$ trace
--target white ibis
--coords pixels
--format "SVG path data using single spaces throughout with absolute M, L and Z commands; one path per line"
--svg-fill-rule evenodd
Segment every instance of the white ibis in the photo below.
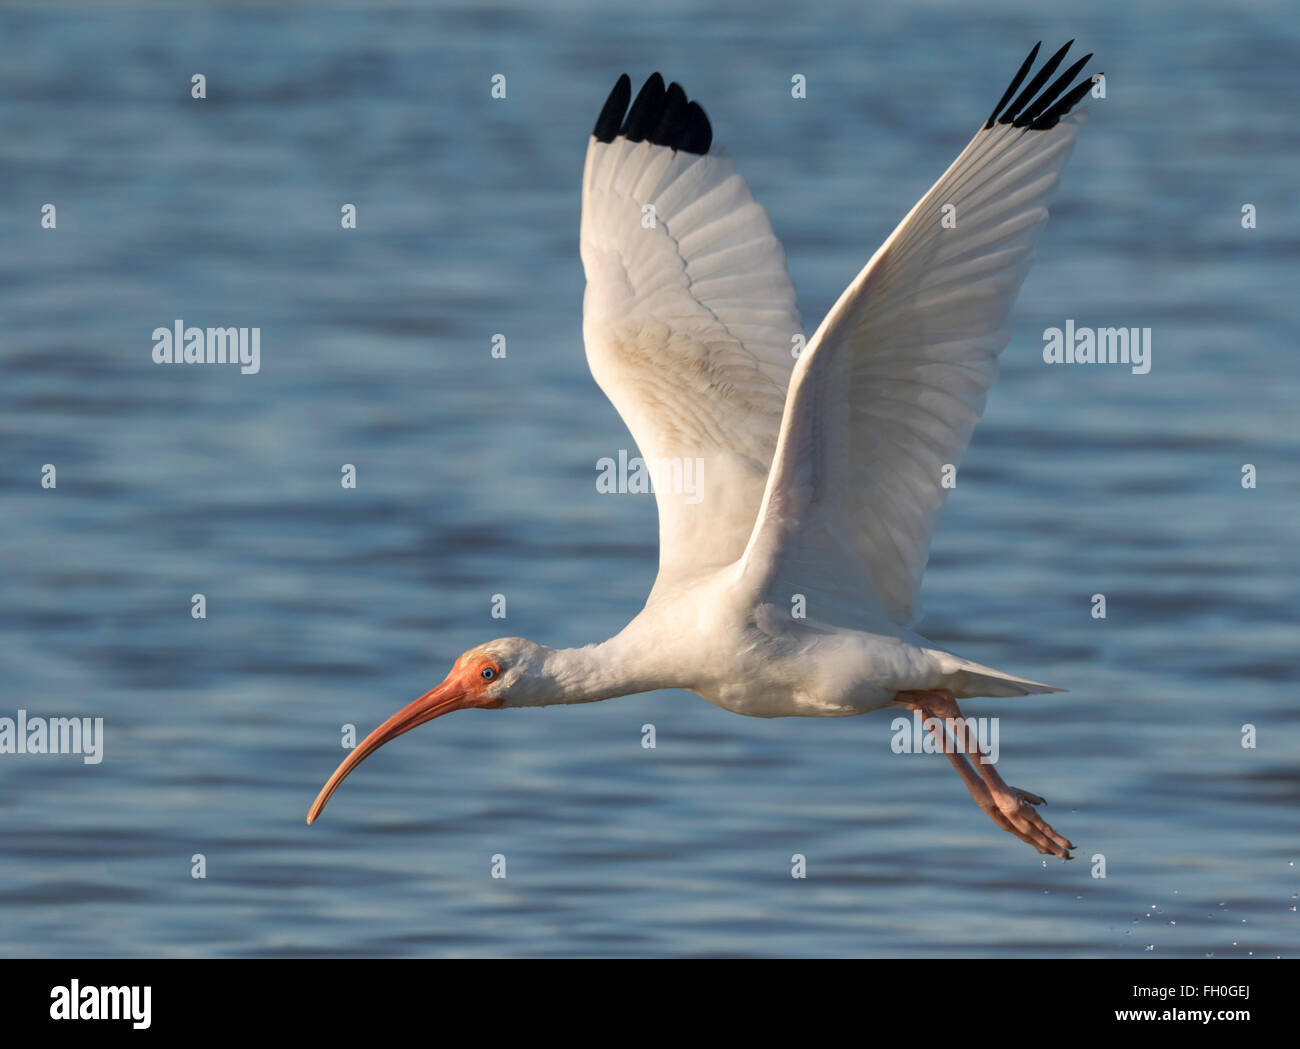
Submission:
M 644 608 L 622 631 L 603 643 L 558 651 L 518 637 L 493 640 L 462 654 L 444 681 L 380 725 L 342 762 L 315 799 L 306 821 L 313 822 L 340 783 L 369 753 L 412 728 L 455 710 L 581 703 L 658 689 L 686 689 L 729 711 L 757 717 L 855 715 L 890 706 L 919 711 L 979 805 L 997 824 L 1044 853 L 1067 858 L 1073 846 L 1038 815 L 1039 796 L 1006 785 L 981 748 L 961 744 L 959 698 L 1020 696 L 1061 690 L 969 661 L 910 630 L 919 614 L 918 589 L 946 489 L 942 474 L 960 461 L 996 376 L 998 355 L 1009 340 L 1007 320 L 1084 113 L 1067 116 L 1090 90 L 1091 78 L 1074 83 L 1090 54 L 1047 83 L 1067 53 L 1067 43 L 1021 88 L 1038 54 L 1037 44 L 975 137 L 848 286 L 811 338 L 805 340 L 781 244 L 729 158 L 711 152 L 712 129 L 702 107 L 654 73 L 629 107 L 631 80 L 621 76 L 601 111 L 588 146 L 583 181 L 581 253 L 587 279 L 583 331 L 591 373 L 626 422 L 655 481 L 660 543 L 659 573 Z M 673 484 L 692 469 L 693 485 Z

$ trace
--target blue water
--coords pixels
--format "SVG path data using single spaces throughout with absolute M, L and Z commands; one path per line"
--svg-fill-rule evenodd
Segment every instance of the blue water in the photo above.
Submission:
M 7 955 L 1293 955 L 1300 951 L 1296 655 L 1297 373 L 1296 20 L 1290 6 L 1093 3 L 1047 17 L 1036 3 L 720 5 L 589 3 L 522 7 L 13 9 L 0 13 L 0 521 L 0 714 L 103 716 L 105 759 L 0 754 L 0 953 Z M 616 74 L 661 70 L 702 101 L 783 239 L 809 327 L 982 121 L 1031 43 L 1076 37 L 1109 78 L 1082 136 L 1014 317 L 1014 338 L 933 547 L 922 632 L 969 657 L 1068 688 L 1066 695 L 970 704 L 1000 720 L 1003 775 L 1050 798 L 1046 816 L 1080 846 L 1076 862 L 1047 861 L 985 819 L 942 757 L 891 754 L 889 717 L 760 721 L 732 716 L 684 692 L 643 695 L 590 706 L 460 714 L 406 736 L 367 761 L 310 829 L 305 809 L 341 756 L 340 726 L 368 729 L 439 680 L 462 649 L 506 633 L 563 646 L 608 637 L 638 610 L 655 573 L 656 531 L 650 497 L 597 495 L 594 463 L 632 443 L 587 373 L 581 346 L 577 216 L 585 137 Z M 1044 366 L 1041 332 L 1065 322 L 1152 327 L 1152 372 Z M 261 327 L 261 372 L 154 365 L 151 330 L 174 322 Z M 340 230 L 341 204 L 357 204 L 359 229 Z M 189 98 L 193 73 L 207 75 L 208 100 Z M 807 100 L 790 99 L 794 73 L 808 77 Z M 496 72 L 507 75 L 507 100 L 488 96 Z M 790 878 L 792 854 L 807 856 L 808 878 Z M 506 360 L 489 355 L 495 332 L 508 336 Z M 342 464 L 357 466 L 357 489 L 340 487 Z M 1241 228 L 1242 204 L 1257 206 L 1258 228 Z M 1107 619 L 1090 616 L 1094 593 L 1107 595 Z M 58 229 L 38 225 L 52 201 Z

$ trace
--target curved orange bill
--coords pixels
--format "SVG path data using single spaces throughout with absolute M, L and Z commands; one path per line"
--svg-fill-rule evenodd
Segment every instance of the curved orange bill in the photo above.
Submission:
M 355 767 L 385 743 L 426 722 L 447 713 L 468 707 L 483 705 L 475 701 L 479 698 L 453 673 L 441 684 L 411 703 L 388 719 L 368 735 L 340 764 L 321 790 L 309 811 L 306 822 L 310 824 L 317 818 L 337 788 Z

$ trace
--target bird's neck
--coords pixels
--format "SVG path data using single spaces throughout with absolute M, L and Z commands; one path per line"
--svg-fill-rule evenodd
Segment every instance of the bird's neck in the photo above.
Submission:
M 548 650 L 543 660 L 542 675 L 548 697 L 542 703 L 583 703 L 675 686 L 666 676 L 662 662 L 654 658 L 655 654 L 621 634 L 603 643 L 577 648 Z

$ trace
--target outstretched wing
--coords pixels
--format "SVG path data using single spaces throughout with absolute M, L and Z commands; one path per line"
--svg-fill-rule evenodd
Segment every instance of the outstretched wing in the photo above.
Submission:
M 739 559 L 753 527 L 775 446 L 801 324 L 783 254 L 768 219 L 728 157 L 710 154 L 712 131 L 703 110 L 675 83 L 667 87 L 657 72 L 649 78 L 628 111 L 629 77 L 621 76 L 598 118 L 588 149 L 583 182 L 581 254 L 587 279 L 583 331 L 591 373 L 623 418 L 654 478 L 660 529 L 660 582 Z
M 1070 88 L 1090 54 L 1042 88 L 1065 56 L 1069 43 L 1051 58 L 1009 105 L 1039 53 L 1036 45 L 987 122 L 942 177 L 910 212 L 839 299 L 811 340 L 793 375 L 777 452 L 744 566 L 764 588 L 776 582 L 870 609 L 905 627 L 919 616 L 918 591 L 938 514 L 944 502 L 943 467 L 959 463 L 997 373 L 997 357 L 1009 340 L 1008 317 L 1048 214 L 1046 206 L 1069 156 L 1083 113 L 1063 119 L 1090 89 L 1090 78 Z

